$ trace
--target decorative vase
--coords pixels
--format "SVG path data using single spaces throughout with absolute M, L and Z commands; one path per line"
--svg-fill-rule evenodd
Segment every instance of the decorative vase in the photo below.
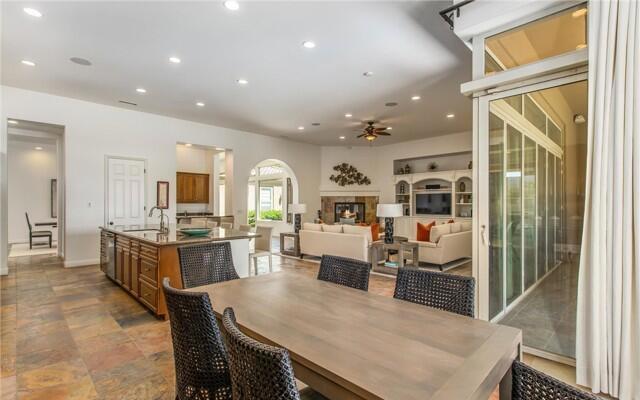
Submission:
M 411 172 L 411 166 L 410 168 L 409 164 L 405 164 L 407 165 L 404 168 L 404 173 L 406 174 L 410 174 Z
M 468 169 L 472 169 L 472 161 L 469 161 L 468 165 Z
M 466 186 L 464 182 L 461 182 L 460 185 L 460 192 L 465 192 Z

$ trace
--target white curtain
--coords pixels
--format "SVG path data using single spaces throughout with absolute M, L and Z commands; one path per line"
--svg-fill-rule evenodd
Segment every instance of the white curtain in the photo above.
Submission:
M 640 399 L 640 122 L 640 6 L 638 0 L 589 1 L 589 113 L 586 206 L 579 279 L 576 355 L 577 383 L 591 388 L 595 392 L 603 392 L 622 399 Z

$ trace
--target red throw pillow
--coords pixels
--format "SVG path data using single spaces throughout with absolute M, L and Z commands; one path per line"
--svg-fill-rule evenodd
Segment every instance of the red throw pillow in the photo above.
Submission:
M 435 221 L 432 221 L 432 222 L 426 225 L 418 222 L 417 225 L 417 231 L 416 240 L 419 241 L 423 241 L 427 242 L 430 241 L 430 231 L 433 226 L 435 226 Z
M 380 224 L 378 223 L 372 223 L 371 225 L 372 241 L 378 241 L 379 239 L 380 228 Z

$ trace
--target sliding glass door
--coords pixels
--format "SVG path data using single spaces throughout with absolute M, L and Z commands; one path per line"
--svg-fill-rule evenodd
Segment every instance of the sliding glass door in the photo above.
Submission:
M 576 232 L 581 229 L 583 204 L 585 159 L 586 127 L 576 115 L 586 116 L 586 81 L 577 81 L 554 87 L 550 84 L 510 91 L 502 95 L 492 95 L 482 100 L 479 112 L 486 112 L 485 138 L 487 156 L 479 159 L 487 161 L 478 167 L 487 171 L 487 187 L 480 204 L 486 204 L 487 225 L 481 228 L 488 230 L 486 258 L 480 260 L 480 279 L 487 278 L 487 292 L 488 318 L 497 322 L 517 327 L 523 330 L 526 347 L 571 358 L 575 355 L 575 305 L 578 258 L 581 238 Z M 571 235 L 567 234 L 567 221 L 574 226 Z M 567 197 L 571 197 L 571 207 L 567 206 Z

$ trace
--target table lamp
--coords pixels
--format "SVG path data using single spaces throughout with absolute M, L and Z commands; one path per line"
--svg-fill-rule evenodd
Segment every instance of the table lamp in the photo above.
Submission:
M 301 227 L 301 214 L 307 213 L 306 212 L 306 204 L 291 204 L 289 207 L 289 213 L 293 214 L 294 216 L 294 233 L 298 233 Z
M 385 229 L 385 235 L 384 242 L 388 244 L 393 243 L 393 228 L 394 218 L 403 216 L 403 208 L 402 204 L 377 204 L 377 217 L 384 217 Z

